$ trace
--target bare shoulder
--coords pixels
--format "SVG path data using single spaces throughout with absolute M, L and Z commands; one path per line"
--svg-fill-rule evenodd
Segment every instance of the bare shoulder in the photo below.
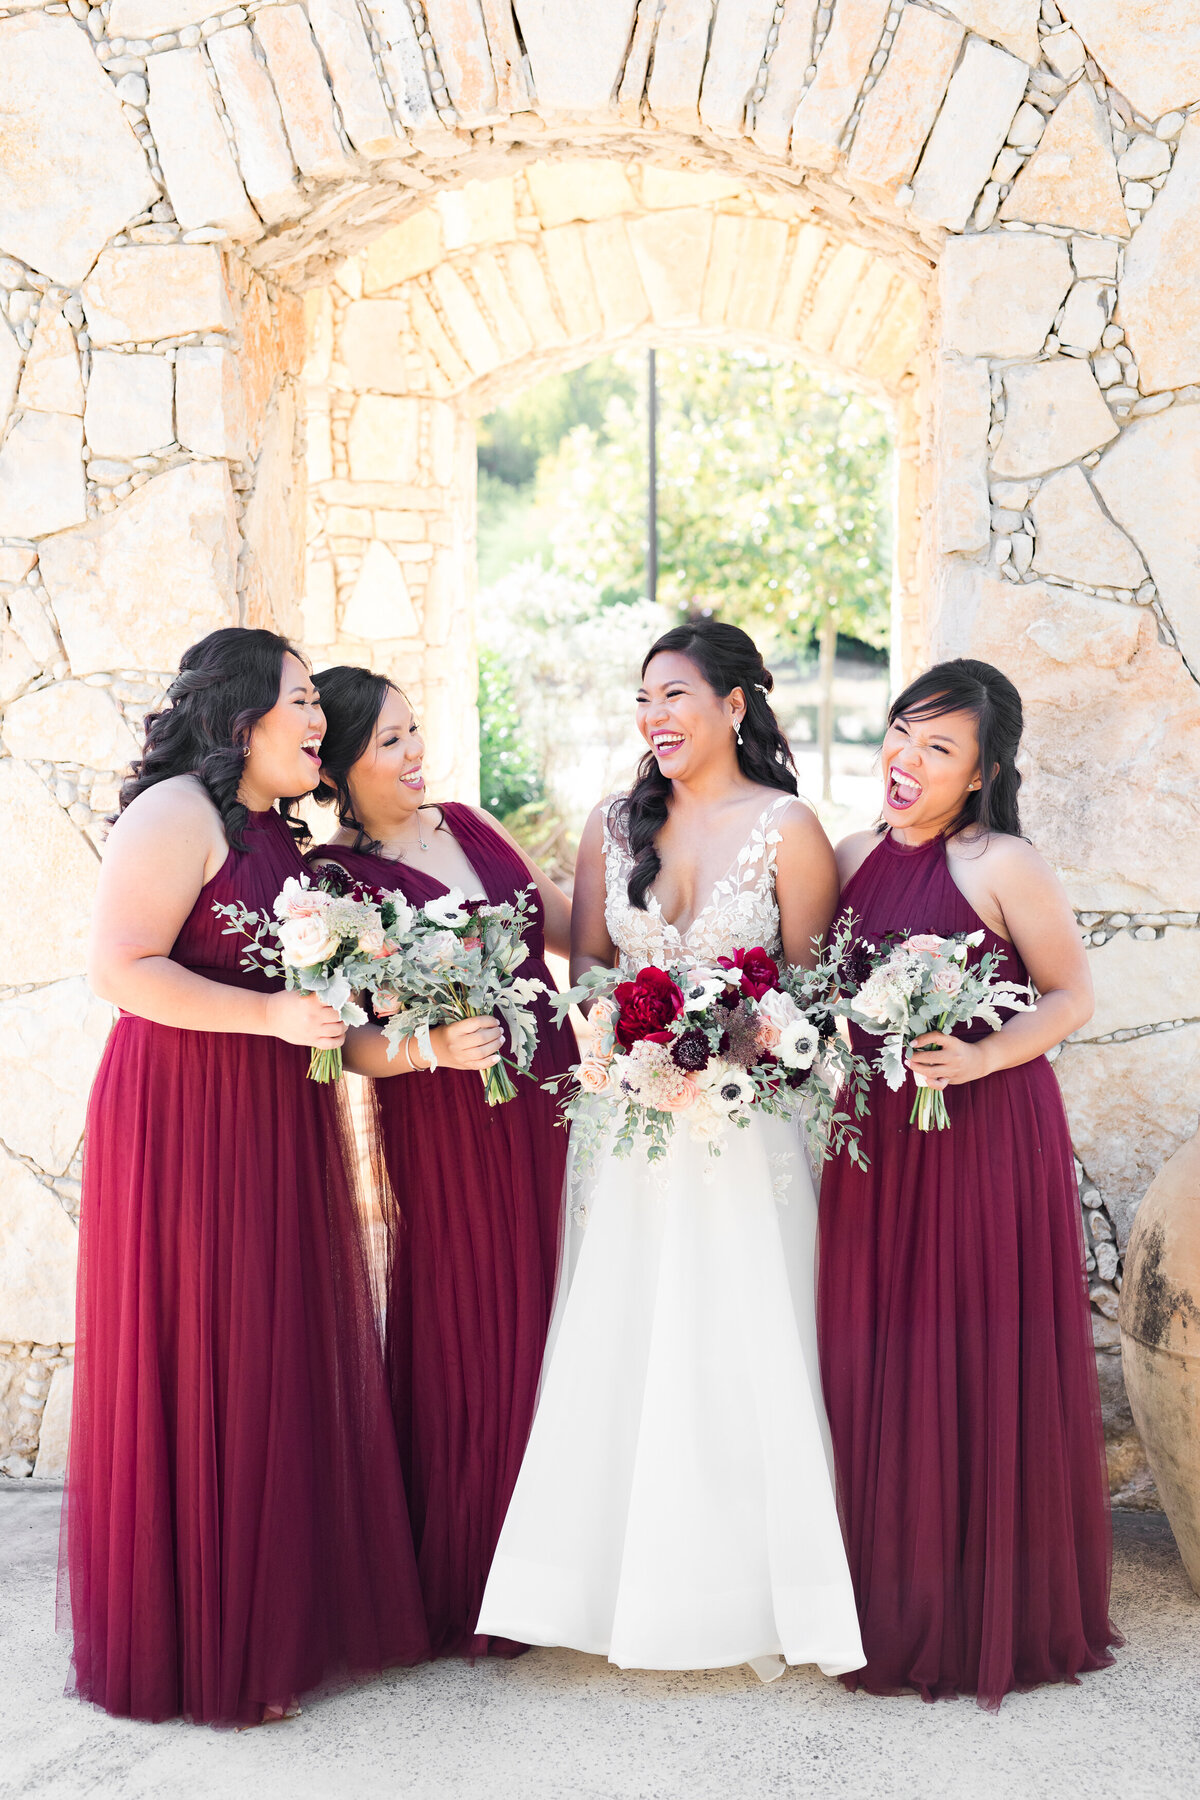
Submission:
M 108 844 L 130 842 L 146 836 L 186 843 L 203 843 L 206 848 L 224 840 L 223 824 L 217 808 L 198 777 L 190 773 L 168 778 L 144 790 L 120 814 L 108 838 Z
M 979 870 L 995 891 L 1021 884 L 1056 882 L 1057 878 L 1044 858 L 1026 839 L 1002 832 L 988 832 L 976 834 L 961 833 L 947 841 L 948 856 L 965 871 L 969 869 Z
M 879 833 L 869 828 L 848 835 L 837 844 L 835 852 L 840 882 L 843 888 L 862 865 L 880 841 Z
M 791 796 L 787 805 L 780 808 L 772 822 L 773 827 L 781 833 L 785 847 L 810 850 L 817 845 L 828 847 L 828 839 L 823 826 L 815 810 L 807 800 L 800 796 Z

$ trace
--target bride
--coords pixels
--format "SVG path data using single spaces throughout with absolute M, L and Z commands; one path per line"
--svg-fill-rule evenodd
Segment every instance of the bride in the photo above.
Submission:
M 832 1676 L 863 1664 L 856 1609 L 835 1506 L 827 1425 L 819 1385 L 813 1297 L 816 1201 L 798 1126 L 758 1115 L 746 1129 L 729 1128 L 719 1158 L 681 1129 L 660 1163 L 602 1153 L 585 1179 L 584 1230 L 543 1373 L 541 1400 L 484 1595 L 479 1632 L 604 1655 L 619 1666 L 679 1670 L 750 1664 L 764 1681 L 810 1661 Z M 809 961 L 837 906 L 837 877 L 831 848 L 814 814 L 798 800 L 790 753 L 767 699 L 773 681 L 744 631 L 707 619 L 666 632 L 647 654 L 636 704 L 648 750 L 631 793 L 593 811 L 581 841 L 574 897 L 572 980 L 592 966 L 699 963 L 757 945 L 795 964 Z

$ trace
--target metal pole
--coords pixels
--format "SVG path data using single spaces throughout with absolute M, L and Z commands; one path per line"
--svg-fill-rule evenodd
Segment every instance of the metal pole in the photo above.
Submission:
M 652 347 L 648 352 L 648 467 L 647 490 L 647 596 L 653 602 L 657 598 L 658 564 L 657 491 L 657 407 L 656 352 Z

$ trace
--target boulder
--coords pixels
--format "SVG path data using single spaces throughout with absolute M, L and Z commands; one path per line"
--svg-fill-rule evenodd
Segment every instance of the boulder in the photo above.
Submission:
M 74 531 L 61 533 L 43 546 L 41 569 L 75 675 L 129 668 L 165 672 L 175 669 L 185 648 L 212 629 L 237 622 L 235 575 L 239 543 L 228 472 L 223 464 L 209 463 L 182 466 L 153 478 L 108 515 Z

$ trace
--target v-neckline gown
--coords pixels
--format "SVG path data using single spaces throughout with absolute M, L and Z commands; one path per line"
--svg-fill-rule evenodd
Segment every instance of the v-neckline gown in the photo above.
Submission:
M 540 1031 L 531 1076 L 517 1076 L 517 1099 L 488 1108 L 478 1072 L 444 1068 L 371 1082 L 371 1130 L 388 1232 L 386 1358 L 393 1411 L 407 1483 L 419 1571 L 435 1656 L 514 1655 L 523 1644 L 475 1630 L 485 1582 L 532 1420 L 558 1265 L 567 1133 L 558 1126 L 556 1101 L 540 1082 L 569 1069 L 577 1054 L 570 1026 L 555 1026 L 545 995 L 534 1002 Z M 467 805 L 447 802 L 440 809 L 491 903 L 510 901 L 532 881 L 524 862 L 501 834 Z M 392 860 L 327 844 L 312 852 L 313 860 L 335 861 L 357 882 L 375 891 L 398 890 L 419 906 L 448 890 L 416 862 Z M 536 893 L 522 974 L 555 986 L 544 958 L 542 905 Z
M 77 1361 L 62 1540 L 74 1638 L 74 1690 L 117 1715 L 228 1724 L 258 1722 L 265 1707 L 429 1653 L 399 1458 L 389 1408 L 342 1090 L 307 1079 L 309 1051 L 272 1037 L 178 1029 L 122 1013 L 111 1032 L 93 1087 L 86 1124 L 78 1281 Z M 226 933 L 212 906 L 233 901 L 268 913 L 285 880 L 307 871 L 285 821 L 274 811 L 249 815 L 244 841 L 202 890 L 171 951 L 171 959 L 215 982 L 272 991 L 279 985 L 240 967 L 245 940 Z
M 951 1129 L 924 1133 L 909 1125 L 913 1085 L 894 1092 L 875 1074 L 862 1138 L 866 1171 L 839 1157 L 826 1168 L 821 1193 L 818 1308 L 822 1374 L 837 1463 L 839 1495 L 868 1661 L 844 1680 L 880 1695 L 915 1687 L 927 1700 L 963 1692 L 994 1708 L 1006 1693 L 1105 1667 L 1119 1638 L 1108 1617 L 1111 1545 L 1104 1449 L 1084 1264 L 1081 1214 L 1065 1110 L 1051 1065 L 1040 1058 L 945 1090 Z M 943 839 L 908 848 L 887 836 L 874 848 L 844 889 L 842 907 L 856 938 L 878 946 L 891 933 L 986 933 L 982 949 L 999 953 L 1003 979 L 1028 979 L 1017 950 L 986 927 L 951 878 Z M 873 1058 L 880 1040 L 854 1030 L 857 1046 Z M 982 1024 L 963 1036 L 987 1036 Z

